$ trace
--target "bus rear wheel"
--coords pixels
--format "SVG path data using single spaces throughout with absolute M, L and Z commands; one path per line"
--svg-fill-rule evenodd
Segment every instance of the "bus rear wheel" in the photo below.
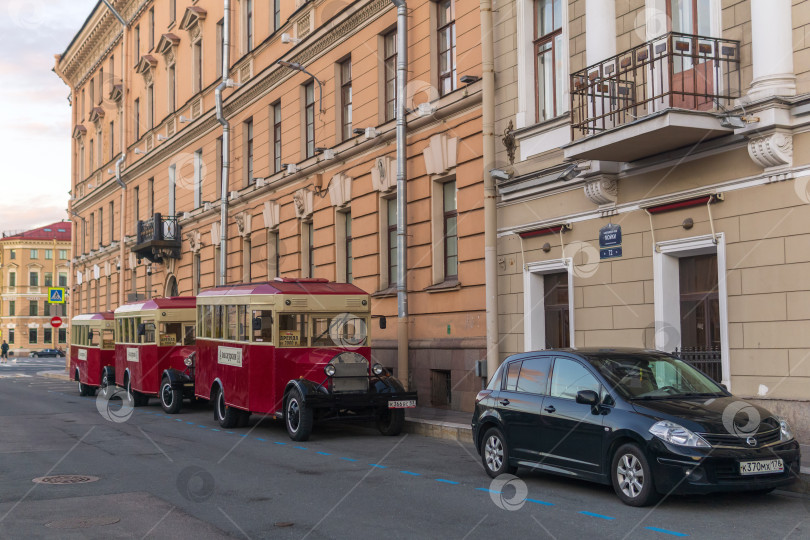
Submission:
M 378 411 L 376 419 L 377 427 L 383 436 L 395 436 L 400 434 L 404 426 L 405 418 L 405 414 L 403 409 L 390 409 L 386 408 Z
M 228 429 L 236 427 L 239 423 L 242 411 L 226 405 L 225 402 L 223 389 L 218 389 L 214 404 L 215 416 L 215 420 L 219 423 L 222 428 Z
M 139 407 L 144 406 L 148 404 L 149 397 L 139 392 L 133 391 L 131 385 L 131 379 L 127 378 L 126 390 L 129 397 L 134 407 Z
M 293 441 L 306 441 L 310 437 L 313 424 L 313 410 L 304 403 L 301 393 L 298 389 L 294 388 L 288 393 L 285 403 L 284 417 L 288 434 Z
M 171 382 L 168 377 L 163 377 L 161 384 L 160 397 L 162 409 L 168 414 L 175 414 L 180 411 L 182 404 L 182 390 L 173 388 Z

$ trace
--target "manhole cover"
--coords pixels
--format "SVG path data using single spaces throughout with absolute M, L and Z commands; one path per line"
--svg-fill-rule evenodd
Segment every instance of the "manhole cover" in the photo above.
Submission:
M 39 477 L 32 480 L 35 483 L 43 484 L 60 485 L 87 483 L 98 481 L 99 477 L 83 475 L 54 475 L 50 476 Z
M 80 518 L 73 518 L 47 523 L 46 526 L 50 528 L 61 529 L 80 529 L 110 525 L 120 522 L 120 518 L 116 517 L 90 517 Z

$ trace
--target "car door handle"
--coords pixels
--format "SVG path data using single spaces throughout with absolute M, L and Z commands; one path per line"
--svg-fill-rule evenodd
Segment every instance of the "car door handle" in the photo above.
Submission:
M 510 401 L 508 399 L 504 399 L 500 401 L 500 404 L 506 406 L 510 404 Z
M 552 405 L 545 408 L 543 409 L 547 412 L 550 413 L 554 413 L 556 410 L 556 408 Z

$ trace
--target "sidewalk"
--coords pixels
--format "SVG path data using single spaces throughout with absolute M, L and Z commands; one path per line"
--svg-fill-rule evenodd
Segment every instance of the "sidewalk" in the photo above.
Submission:
M 69 381 L 71 380 L 69 376 L 66 371 L 62 370 L 51 370 L 45 371 L 37 372 L 37 376 L 43 376 L 41 377 L 60 379 L 65 381 Z
M 457 411 L 424 407 L 417 407 L 413 409 L 406 410 L 405 431 L 411 433 L 438 438 L 458 441 L 472 444 L 472 434 L 471 423 L 472 413 Z

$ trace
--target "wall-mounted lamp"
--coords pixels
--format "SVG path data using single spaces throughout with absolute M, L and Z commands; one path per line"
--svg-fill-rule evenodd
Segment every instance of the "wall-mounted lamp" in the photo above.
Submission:
M 315 76 L 307 71 L 300 63 L 278 60 L 277 64 L 287 68 L 299 71 L 305 74 L 310 76 L 314 81 L 318 83 L 319 91 L 319 110 L 322 114 L 324 112 L 322 98 L 322 84 L 320 80 Z
M 134 151 L 135 154 L 144 155 L 147 153 L 139 148 L 135 148 Z
M 161 134 L 157 134 L 157 140 L 160 141 L 165 141 L 169 138 Z
M 179 118 L 179 122 L 182 123 L 186 123 L 191 122 L 191 120 L 182 115 Z
M 511 171 L 499 169 L 490 169 L 490 175 L 494 178 L 498 180 L 505 181 L 510 179 L 512 175 Z
M 297 164 L 291 163 L 293 164 L 282 164 L 282 167 L 286 169 L 286 173 L 289 174 L 293 174 L 297 172 L 298 172 L 298 168 Z
M 315 152 L 318 153 L 322 154 L 325 160 L 329 160 L 334 159 L 335 155 L 334 151 L 330 148 L 320 147 L 315 147 Z
M 467 85 L 477 82 L 482 79 L 480 79 L 480 77 L 472 75 L 464 75 L 460 78 L 460 82 Z
M 356 135 L 365 135 L 365 139 L 371 139 L 376 138 L 379 134 L 376 129 L 377 128 L 371 127 L 366 128 L 354 128 L 352 132 Z
M 301 42 L 302 40 L 298 38 L 293 37 L 288 33 L 282 33 L 281 38 L 281 42 L 285 44 L 297 44 Z

